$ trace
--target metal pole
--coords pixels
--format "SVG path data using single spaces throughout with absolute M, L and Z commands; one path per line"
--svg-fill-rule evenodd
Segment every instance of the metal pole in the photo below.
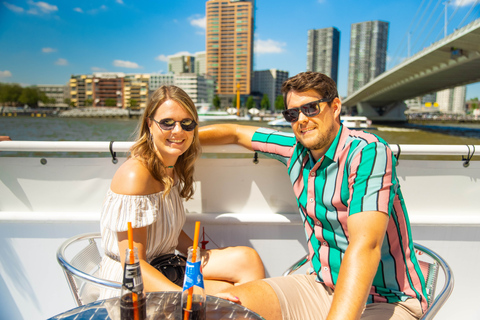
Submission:
M 448 36 L 447 35 L 447 9 L 448 3 L 451 1 L 449 0 L 448 0 L 444 2 L 445 6 L 445 13 L 444 30 L 444 37 Z

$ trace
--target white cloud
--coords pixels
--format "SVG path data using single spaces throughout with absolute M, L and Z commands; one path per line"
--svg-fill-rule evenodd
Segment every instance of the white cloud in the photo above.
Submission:
M 477 1 L 475 0 L 455 0 L 452 5 L 456 6 L 460 6 L 465 7 L 463 6 L 468 6 L 475 3 Z
M 206 16 L 200 17 L 197 14 L 196 16 L 189 18 L 190 22 L 190 23 L 192 26 L 204 29 L 206 29 Z
M 78 8 L 74 8 L 73 10 L 80 13 L 83 13 L 83 10 L 81 8 L 77 7 Z
M 265 40 L 263 40 L 259 39 L 255 41 L 254 46 L 254 52 L 258 54 L 273 53 L 280 53 L 284 51 L 283 47 L 286 46 L 286 43 L 279 42 L 271 39 Z
M 123 4 L 122 5 L 124 4 L 123 0 L 117 0 L 115 1 L 119 4 Z
M 167 55 L 162 54 L 155 57 L 155 60 L 163 61 L 164 62 L 168 62 L 168 59 L 172 57 L 179 56 L 193 56 L 196 54 L 193 54 L 187 51 L 181 51 L 174 54 L 166 56 Z
M 195 55 L 187 51 L 181 51 L 176 53 L 172 55 L 167 56 L 170 58 L 170 57 L 179 56 L 190 56 Z
M 60 58 L 55 62 L 55 64 L 60 66 L 64 66 L 68 65 L 68 61 L 66 59 Z
M 160 56 L 159 54 L 156 58 L 155 56 L 155 60 L 163 61 L 164 62 L 168 62 L 168 57 L 162 54 Z
M 113 63 L 113 65 L 117 67 L 128 68 L 134 69 L 143 68 L 137 64 L 138 63 L 128 61 L 118 60 L 114 60 Z
M 44 47 L 46 48 L 42 48 L 42 52 L 45 53 L 50 53 L 55 52 L 58 50 L 54 48 Z
M 0 78 L 12 77 L 10 76 L 12 76 L 11 72 L 7 70 L 3 71 L 0 70 Z
M 101 6 L 97 9 L 93 9 L 88 11 L 89 14 L 96 14 L 100 12 L 101 11 L 106 11 L 108 9 L 107 6 L 103 5 Z
M 37 15 L 42 14 L 49 14 L 53 12 L 58 11 L 58 7 L 56 5 L 52 5 L 42 1 L 36 2 L 32 1 L 28 1 L 28 3 L 31 7 L 28 13 L 31 14 Z
M 4 1 L 3 3 L 5 6 L 6 7 L 10 10 L 14 12 L 21 13 L 25 12 L 24 11 L 24 9 L 15 5 L 9 3 Z

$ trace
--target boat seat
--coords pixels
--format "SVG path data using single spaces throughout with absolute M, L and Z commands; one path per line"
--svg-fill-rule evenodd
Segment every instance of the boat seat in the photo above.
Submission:
M 88 233 L 75 236 L 65 241 L 57 250 L 57 260 L 64 272 L 67 281 L 77 306 L 85 305 L 97 300 L 100 294 L 101 288 L 107 288 L 115 290 L 120 290 L 122 285 L 121 283 L 100 278 L 98 274 L 100 270 L 100 264 L 102 260 L 102 254 L 103 250 L 99 250 L 101 237 L 100 233 Z
M 420 319 L 423 320 L 428 320 L 433 319 L 452 293 L 454 285 L 454 279 L 452 271 L 446 261 L 436 253 L 430 249 L 420 244 L 414 243 L 414 247 L 421 270 L 426 282 L 426 287 L 428 304 L 428 308 Z M 308 254 L 300 259 L 287 269 L 283 274 L 283 276 L 287 276 L 295 272 L 308 262 Z M 435 293 L 438 277 L 438 271 L 440 268 L 443 272 L 444 278 L 444 286 L 437 296 Z M 311 273 L 308 270 L 307 274 Z

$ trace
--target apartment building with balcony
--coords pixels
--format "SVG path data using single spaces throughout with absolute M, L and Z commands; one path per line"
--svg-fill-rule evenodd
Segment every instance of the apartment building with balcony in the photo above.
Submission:
M 240 94 L 245 95 L 250 94 L 251 88 L 251 79 L 253 68 L 253 40 L 254 18 L 254 1 L 230 0 L 210 0 L 206 2 L 206 18 L 207 22 L 206 31 L 206 73 L 213 78 L 216 84 L 216 93 L 219 95 L 234 95 L 237 91 L 237 84 L 240 84 Z
M 149 95 L 149 90 L 150 74 L 127 74 L 124 78 L 124 86 L 123 93 L 124 91 L 123 102 L 123 108 L 130 108 L 134 109 L 146 107 Z

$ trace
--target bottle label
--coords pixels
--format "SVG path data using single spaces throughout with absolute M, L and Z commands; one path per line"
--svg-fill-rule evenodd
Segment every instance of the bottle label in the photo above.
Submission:
M 123 281 L 123 285 L 129 290 L 136 293 L 139 293 L 143 291 L 143 283 L 142 279 L 140 266 L 139 262 L 137 262 L 133 264 L 125 264 L 124 276 Z
M 201 272 L 201 261 L 200 261 L 193 263 L 187 260 L 186 264 L 185 279 L 183 289 L 183 291 L 187 290 L 192 287 L 195 286 L 199 287 L 203 289 L 204 289 L 204 285 L 203 276 Z

